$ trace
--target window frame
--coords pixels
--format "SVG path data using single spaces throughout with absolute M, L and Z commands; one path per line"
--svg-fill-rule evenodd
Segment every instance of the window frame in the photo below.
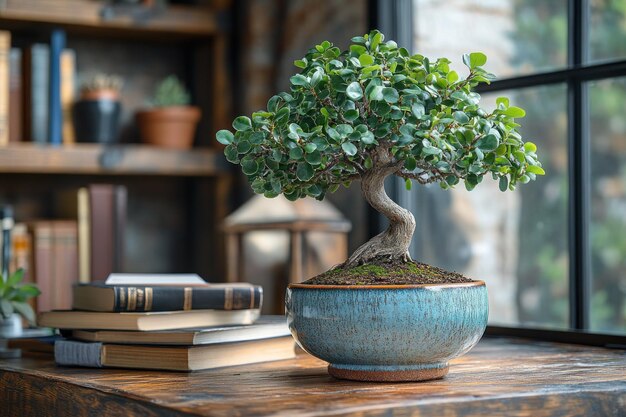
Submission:
M 569 267 L 569 330 L 555 330 L 522 326 L 514 327 L 488 325 L 487 334 L 506 336 L 515 336 L 543 340 L 626 349 L 626 334 L 615 334 L 590 331 L 590 323 L 592 284 L 591 259 L 589 235 L 591 187 L 589 136 L 588 131 L 589 113 L 586 82 L 597 80 L 626 76 L 626 57 L 608 62 L 588 63 L 588 49 L 589 9 L 587 0 L 568 0 L 567 9 L 568 18 L 567 68 L 518 76 L 493 81 L 490 85 L 481 85 L 476 92 L 483 93 L 542 86 L 561 83 L 567 86 L 567 103 L 568 125 L 567 130 L 568 152 L 568 235 Z M 370 28 L 378 28 L 400 44 L 412 46 L 413 36 L 413 14 L 417 12 L 413 7 L 413 0 L 369 0 Z M 416 208 L 404 187 L 404 181 L 395 181 L 390 185 L 392 197 L 413 212 Z M 379 218 L 380 214 L 372 213 Z

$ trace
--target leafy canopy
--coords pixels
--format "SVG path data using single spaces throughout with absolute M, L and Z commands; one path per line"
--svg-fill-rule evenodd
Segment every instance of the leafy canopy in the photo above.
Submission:
M 4 318 L 9 318 L 15 311 L 30 322 L 34 324 L 35 319 L 35 315 L 30 305 L 27 300 L 40 294 L 39 290 L 35 285 L 22 283 L 24 276 L 24 269 L 19 269 L 7 277 L 0 275 L 0 316 Z
M 544 173 L 533 143 L 522 141 L 515 118 L 525 117 L 525 110 L 511 105 L 506 97 L 498 97 L 496 110 L 488 112 L 479 107 L 480 95 L 471 90 L 481 83 L 488 83 L 495 77 L 482 68 L 488 58 L 481 52 L 463 55 L 463 61 L 469 69 L 468 77 L 462 80 L 458 73 L 450 69 L 448 59 L 440 58 L 433 62 L 419 54 L 412 55 L 393 41 L 384 41 L 384 35 L 377 30 L 365 35 L 354 37 L 348 51 L 343 52 L 326 40 L 294 63 L 302 71 L 290 78 L 291 90 L 274 96 L 268 101 L 267 110 L 255 112 L 252 117 L 240 116 L 233 121 L 234 134 L 226 129 L 217 132 L 216 139 L 226 146 L 224 150 L 227 160 L 240 165 L 256 193 L 274 197 L 282 193 L 291 200 L 307 196 L 323 199 L 326 192 L 333 192 L 342 184 L 347 186 L 369 170 L 392 169 L 392 173 L 405 179 L 409 189 L 413 180 L 421 184 L 438 182 L 445 190 L 464 180 L 466 189 L 472 190 L 488 172 L 499 181 L 501 191 L 513 190 L 518 182 L 525 183 Z

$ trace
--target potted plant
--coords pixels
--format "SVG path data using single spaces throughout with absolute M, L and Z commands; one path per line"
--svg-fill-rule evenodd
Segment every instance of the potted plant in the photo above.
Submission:
M 40 294 L 39 290 L 35 285 L 22 283 L 24 275 L 23 269 L 20 269 L 7 277 L 0 274 L 0 338 L 16 337 L 22 334 L 22 323 L 20 316 L 24 318 L 31 324 L 35 324 L 35 315 L 32 308 L 27 300 Z
M 73 110 L 73 119 L 75 135 L 79 142 L 105 143 L 115 143 L 118 139 L 119 124 L 121 111 L 120 93 L 122 86 L 121 78 L 113 75 L 101 74 L 96 74 L 85 82 L 82 86 L 79 100 L 75 104 Z
M 467 352 L 481 337 L 487 323 L 488 305 L 485 283 L 412 261 L 407 250 L 416 224 L 412 213 L 396 204 L 385 193 L 384 180 L 393 175 L 403 178 L 407 185 L 436 183 L 446 190 L 462 182 L 469 191 L 480 183 L 484 175 L 491 174 L 505 192 L 544 173 L 532 142 L 523 143 L 515 120 L 526 113 L 501 96 L 492 112 L 479 107 L 480 96 L 471 90 L 480 83 L 488 83 L 494 76 L 483 69 L 487 57 L 479 51 L 462 56 L 470 74 L 464 79 L 449 67 L 450 61 L 444 57 L 432 62 L 421 54 L 412 55 L 393 41 L 385 41 L 383 34 L 377 31 L 353 38 L 349 50 L 342 52 L 327 41 L 317 45 L 294 64 L 302 70 L 291 78 L 291 90 L 270 98 L 267 109 L 233 121 L 234 134 L 226 129 L 217 132 L 216 139 L 224 145 L 227 161 L 240 164 L 254 191 L 272 198 L 282 193 L 291 201 L 305 196 L 323 199 L 326 193 L 360 179 L 363 195 L 370 205 L 389 219 L 389 227 L 356 250 L 344 263 L 301 284 L 290 284 L 286 297 L 287 320 L 297 342 L 309 353 L 330 363 L 328 372 L 339 378 L 376 381 L 422 380 L 441 378 L 448 372 L 448 360 Z
M 163 80 L 157 87 L 150 108 L 137 113 L 137 119 L 142 139 L 146 143 L 168 148 L 183 149 L 188 149 L 192 146 L 197 124 L 200 119 L 201 113 L 199 108 L 190 105 L 190 95 L 178 78 L 172 75 Z

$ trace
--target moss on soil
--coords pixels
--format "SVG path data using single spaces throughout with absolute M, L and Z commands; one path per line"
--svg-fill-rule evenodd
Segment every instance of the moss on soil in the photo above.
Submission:
M 374 262 L 347 269 L 341 265 L 308 280 L 303 284 L 318 285 L 404 285 L 458 283 L 474 281 L 455 272 L 446 271 L 440 268 L 417 262 L 390 262 L 386 260 L 375 259 Z

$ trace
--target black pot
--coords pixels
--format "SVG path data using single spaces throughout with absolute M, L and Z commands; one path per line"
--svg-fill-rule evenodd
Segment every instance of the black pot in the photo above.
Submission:
M 73 109 L 73 121 L 76 139 L 78 142 L 101 143 L 114 143 L 118 141 L 119 122 L 121 111 L 121 103 L 117 100 L 104 98 L 92 100 L 81 100 L 75 103 Z

